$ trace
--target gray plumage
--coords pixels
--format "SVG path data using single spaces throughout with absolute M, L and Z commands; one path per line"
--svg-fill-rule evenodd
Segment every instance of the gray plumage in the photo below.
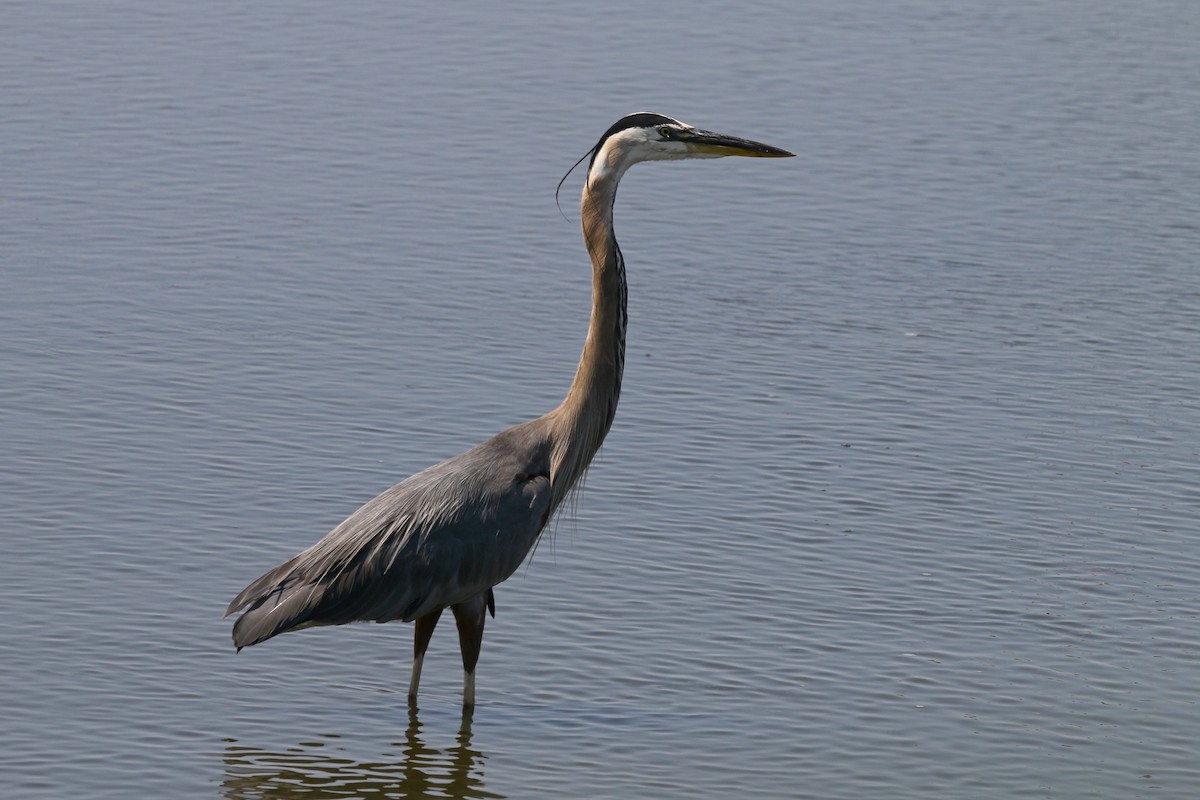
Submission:
M 232 635 L 238 648 L 251 645 L 300 626 L 334 625 L 363 620 L 409 622 L 436 609 L 461 603 L 507 579 L 520 565 L 547 521 L 551 498 L 549 471 L 550 449 L 543 419 L 509 429 L 470 450 L 416 474 L 369 501 L 317 543 L 247 586 L 230 604 L 230 613 L 250 602 L 253 607 L 236 621 Z
M 540 418 L 509 428 L 470 450 L 416 474 L 366 503 L 317 543 L 252 582 L 231 601 L 225 615 L 245 609 L 232 628 L 237 650 L 291 630 L 361 621 L 417 623 L 409 701 L 415 701 L 425 649 L 443 609 L 454 610 L 464 662 L 464 707 L 474 705 L 474 674 L 487 612 L 495 613 L 493 587 L 513 574 L 599 449 L 616 413 L 624 361 L 627 291 L 623 259 L 613 234 L 612 211 L 617 185 L 626 168 L 639 161 L 730 156 L 782 157 L 792 154 L 770 146 L 700 130 L 660 115 L 640 112 L 617 121 L 584 157 L 591 156 L 581 204 L 585 243 L 593 264 L 593 301 L 588 333 L 575 377 L 564 403 Z

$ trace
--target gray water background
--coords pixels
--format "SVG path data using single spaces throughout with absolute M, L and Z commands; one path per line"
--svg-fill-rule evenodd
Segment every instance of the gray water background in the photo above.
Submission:
M 1200 5 L 1189 2 L 1048 2 L 506 3 L 129 2 L 3 3 L 0 40 L 0 796 L 17 798 L 568 797 L 609 798 L 1187 798 L 1199 796 L 1200 402 Z M 245 582 L 312 542 L 379 489 L 558 403 L 572 376 L 586 324 L 589 278 L 577 226 L 578 174 L 564 188 L 565 222 L 553 203 L 560 175 L 620 114 L 646 109 L 792 149 L 798 159 L 639 166 L 626 177 L 616 214 L 631 286 L 628 368 L 616 424 L 581 493 L 528 566 L 499 588 L 479 670 L 480 708 L 461 724 L 457 646 L 449 626 L 434 637 L 418 716 L 404 707 L 411 627 L 363 625 L 290 634 L 234 656 L 222 610 Z

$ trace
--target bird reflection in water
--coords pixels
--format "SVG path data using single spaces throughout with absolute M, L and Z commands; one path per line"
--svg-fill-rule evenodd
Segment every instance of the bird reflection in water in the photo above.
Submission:
M 482 776 L 483 754 L 471 746 L 471 715 L 464 715 L 454 745 L 444 749 L 428 747 L 421 737 L 422 726 L 415 708 L 411 708 L 404 740 L 393 744 L 394 753 L 383 752 L 378 761 L 358 761 L 338 751 L 329 752 L 327 746 L 302 744 L 280 752 L 272 752 L 231 742 L 226 744 L 223 795 L 228 800 L 318 800 L 325 798 L 504 798 L 484 788 Z

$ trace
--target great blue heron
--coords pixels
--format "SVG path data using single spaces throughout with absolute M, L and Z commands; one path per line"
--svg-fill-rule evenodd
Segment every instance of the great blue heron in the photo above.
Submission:
M 463 705 L 474 707 L 474 675 L 488 611 L 494 616 L 493 588 L 515 572 L 602 444 L 615 416 L 624 365 L 627 291 L 624 262 L 613 232 L 613 208 L 618 182 L 631 165 L 644 161 L 734 156 L 786 157 L 794 154 L 762 143 L 709 132 L 656 113 L 640 112 L 618 119 L 583 158 L 591 155 L 581 202 L 583 237 L 593 265 L 593 289 L 590 322 L 579 365 L 566 397 L 557 408 L 534 420 L 508 428 L 474 448 L 424 470 L 370 500 L 315 544 L 252 582 L 231 601 L 226 616 L 246 607 L 231 632 L 238 650 L 291 630 L 359 621 L 415 621 L 414 654 L 408 697 L 415 703 L 425 652 L 439 617 L 448 606 L 456 619 L 464 668 Z

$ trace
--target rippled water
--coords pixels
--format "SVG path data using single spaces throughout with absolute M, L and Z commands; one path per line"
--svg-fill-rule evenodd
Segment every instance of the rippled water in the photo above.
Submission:
M 0 795 L 16 797 L 817 797 L 822 798 L 1191 797 L 1200 792 L 1198 682 L 1200 582 L 1200 271 L 1198 8 L 1193 3 L 915 3 L 501 5 L 11 3 L 0 31 L 3 297 L 0 301 L 0 697 Z M 617 422 L 579 497 L 528 566 L 500 587 L 479 670 L 479 708 L 462 720 L 457 645 L 448 627 L 433 639 L 418 715 L 404 705 L 411 628 L 367 625 L 290 634 L 234 656 L 222 610 L 246 581 L 312 542 L 379 489 L 559 402 L 573 372 L 586 323 L 589 280 L 567 183 L 562 220 L 552 194 L 561 173 L 622 113 L 646 108 L 795 150 L 799 159 L 642 166 L 628 175 L 616 214 L 631 281 L 629 362 Z

